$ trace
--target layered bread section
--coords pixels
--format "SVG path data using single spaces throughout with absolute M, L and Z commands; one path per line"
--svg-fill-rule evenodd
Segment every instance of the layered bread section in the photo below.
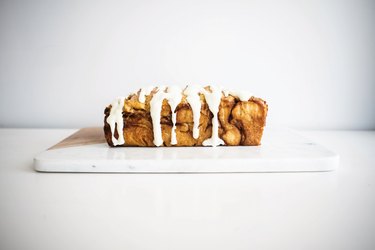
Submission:
M 184 88 L 173 87 L 152 87 L 144 88 L 126 98 L 122 97 L 116 98 L 113 103 L 105 109 L 104 126 L 105 138 L 110 146 L 217 146 L 221 145 L 234 146 L 251 146 L 260 145 L 263 132 L 265 126 L 268 107 L 265 101 L 246 92 L 236 93 L 212 86 L 203 87 L 197 86 L 188 86 Z

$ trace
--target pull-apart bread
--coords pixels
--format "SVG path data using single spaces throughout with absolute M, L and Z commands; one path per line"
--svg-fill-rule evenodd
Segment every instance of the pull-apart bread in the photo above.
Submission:
M 232 92 L 213 86 L 202 87 L 193 85 L 181 88 L 175 86 L 165 87 L 150 87 L 141 89 L 136 93 L 132 94 L 127 97 L 119 97 L 105 109 L 104 128 L 105 138 L 110 146 L 215 146 L 221 145 L 234 146 L 242 145 L 247 146 L 260 145 L 263 132 L 265 125 L 268 107 L 265 101 L 246 92 Z

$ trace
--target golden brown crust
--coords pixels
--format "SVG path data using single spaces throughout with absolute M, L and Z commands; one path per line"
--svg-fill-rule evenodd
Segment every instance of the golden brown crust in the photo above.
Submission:
M 236 97 L 230 95 L 226 96 L 222 96 L 218 116 L 220 126 L 219 129 L 219 137 L 229 146 L 251 146 L 260 145 L 263 132 L 265 126 L 268 109 L 266 102 L 259 98 L 253 97 L 246 101 L 241 101 Z M 146 102 L 142 103 L 138 101 L 138 94 L 131 95 L 125 100 L 123 112 L 124 126 L 123 132 L 125 140 L 124 146 L 154 146 L 153 139 L 153 127 L 150 112 L 150 101 L 154 93 L 153 91 L 150 95 L 146 96 Z M 176 110 L 176 129 L 177 145 L 172 146 L 201 146 L 203 141 L 211 137 L 212 129 L 212 114 L 209 109 L 203 94 L 201 94 L 201 112 L 199 126 L 199 137 L 195 140 L 192 135 L 193 127 L 193 112 L 184 95 Z M 161 117 L 161 123 L 163 143 L 164 146 L 171 146 L 172 112 L 167 100 L 164 100 L 162 104 Z M 111 105 L 105 109 L 104 127 L 105 137 L 109 145 L 113 147 L 111 130 L 109 125 L 106 120 L 110 113 Z M 115 128 L 115 138 L 119 138 Z

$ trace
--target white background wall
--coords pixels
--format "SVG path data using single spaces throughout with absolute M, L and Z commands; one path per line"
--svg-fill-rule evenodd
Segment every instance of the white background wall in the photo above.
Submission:
M 173 1 L 166 0 L 156 1 L 57 1 L 41 0 L 21 1 L 1 0 L 0 5 L 0 127 L 77 127 L 102 125 L 104 107 L 119 95 L 125 95 L 144 85 L 197 83 L 204 84 L 217 84 L 236 89 L 247 89 L 268 101 L 270 110 L 268 125 L 284 125 L 301 128 L 315 128 L 364 129 L 375 128 L 375 2 L 360 0 L 328 0 L 306 1 L 274 0 L 269 1 L 207 0 Z

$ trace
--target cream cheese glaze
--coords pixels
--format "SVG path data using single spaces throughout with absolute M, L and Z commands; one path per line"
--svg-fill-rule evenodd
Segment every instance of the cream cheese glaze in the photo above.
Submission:
M 144 103 L 145 101 L 145 96 L 150 94 L 151 93 L 154 88 L 155 90 L 155 86 L 147 86 L 149 87 L 142 88 L 140 89 L 139 96 L 138 98 L 139 102 Z
M 119 145 L 123 145 L 125 142 L 123 134 L 123 128 L 124 122 L 122 114 L 124 105 L 125 97 L 118 97 L 113 101 L 109 116 L 108 116 L 106 122 L 110 125 L 112 137 L 112 142 L 114 146 Z M 118 138 L 117 140 L 114 136 L 115 132 L 115 128 L 117 128 Z
M 186 94 L 186 99 L 188 102 L 192 110 L 193 114 L 193 138 L 197 139 L 199 136 L 199 125 L 200 121 L 201 103 L 200 97 L 199 93 L 203 92 L 204 90 L 201 86 L 197 85 L 189 85 L 185 88 L 184 93 L 185 96 Z
M 222 95 L 222 91 L 221 88 L 217 88 L 217 87 L 212 86 L 210 87 L 211 91 L 204 90 L 203 93 L 210 110 L 211 111 L 213 115 L 212 122 L 212 137 L 202 142 L 203 146 L 212 146 L 225 145 L 224 141 L 223 140 L 219 138 L 218 129 L 219 124 L 218 117 L 219 107 L 221 100 Z
M 162 88 L 158 88 L 157 92 L 154 94 L 150 102 L 150 112 L 152 120 L 154 137 L 154 141 L 155 146 L 161 146 L 163 143 L 161 126 L 160 122 L 161 116 L 162 103 L 165 97 L 165 89 L 163 86 Z
M 161 113 L 163 101 L 165 98 L 171 107 L 172 115 L 171 145 L 177 145 L 176 131 L 176 109 L 182 98 L 183 93 L 193 112 L 193 138 L 199 138 L 199 130 L 201 110 L 201 105 L 200 94 L 203 94 L 210 110 L 213 114 L 212 123 L 212 137 L 202 142 L 203 146 L 214 146 L 225 145 L 225 142 L 219 138 L 219 123 L 218 116 L 219 108 L 222 96 L 232 95 L 238 98 L 242 101 L 248 101 L 253 95 L 249 92 L 244 91 L 236 92 L 222 89 L 222 87 L 210 86 L 209 91 L 198 85 L 188 85 L 184 90 L 177 86 L 162 86 L 157 88 L 153 86 L 149 86 L 145 88 L 140 89 L 138 97 L 139 102 L 144 103 L 146 95 L 150 95 L 153 90 L 155 90 L 150 102 L 150 114 L 152 119 L 154 139 L 153 143 L 157 146 L 161 146 L 163 143 L 161 123 Z M 107 119 L 107 123 L 110 125 L 112 136 L 112 141 L 113 145 L 121 145 L 125 144 L 123 133 L 123 127 L 124 123 L 122 115 L 125 97 L 118 97 L 112 104 L 110 114 Z M 117 140 L 114 136 L 115 128 L 117 128 L 118 138 Z
M 167 87 L 163 86 L 163 87 L 158 88 L 157 92 L 153 96 L 150 103 L 150 112 L 152 120 L 153 125 L 154 141 L 155 146 L 161 146 L 163 143 L 161 124 L 160 124 L 162 104 L 164 99 L 166 99 L 171 107 L 172 115 L 172 121 L 173 125 L 171 133 L 171 144 L 173 145 L 177 144 L 177 140 L 175 131 L 176 127 L 176 115 L 175 110 L 178 105 L 181 101 L 182 95 L 182 91 L 180 87 L 174 86 Z
M 167 88 L 166 98 L 168 101 L 171 108 L 172 116 L 172 121 L 173 125 L 171 133 L 171 143 L 172 145 L 176 145 L 177 144 L 176 131 L 175 133 L 176 125 L 176 114 L 175 110 L 178 105 L 181 101 L 182 95 L 181 91 L 182 92 L 181 88 L 180 88 L 176 86 L 171 86 Z
M 245 91 L 235 91 L 223 90 L 224 95 L 226 96 L 231 95 L 240 99 L 240 101 L 247 101 L 253 96 L 251 92 Z

